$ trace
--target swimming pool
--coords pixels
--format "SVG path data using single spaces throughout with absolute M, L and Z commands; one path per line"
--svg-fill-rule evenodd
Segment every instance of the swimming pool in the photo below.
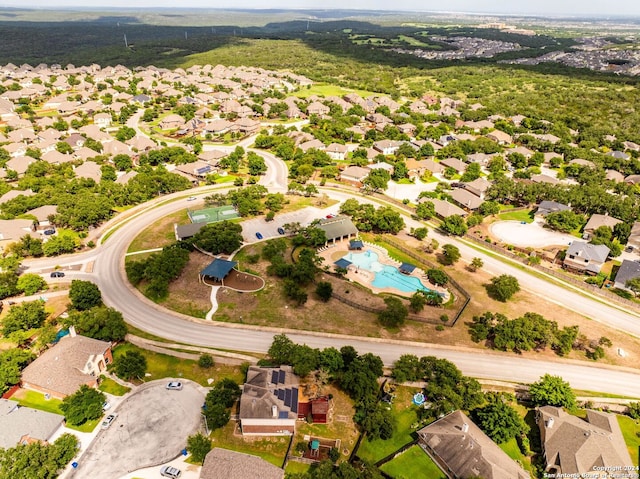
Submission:
M 430 291 L 417 277 L 405 275 L 399 271 L 396 267 L 380 263 L 378 254 L 370 249 L 362 253 L 349 253 L 342 258 L 349 261 L 358 268 L 369 271 L 374 272 L 375 276 L 371 286 L 378 288 L 393 288 L 403 292 L 411 293 L 419 290 Z

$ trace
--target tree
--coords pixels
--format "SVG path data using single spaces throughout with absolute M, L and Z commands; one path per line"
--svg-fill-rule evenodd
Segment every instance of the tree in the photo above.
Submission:
M 128 381 L 135 378 L 141 379 L 145 375 L 147 367 L 147 361 L 143 354 L 137 351 L 128 351 L 115 360 L 114 369 L 117 376 Z
M 428 228 L 424 227 L 420 227 L 413 229 L 412 227 L 411 233 L 414 237 L 420 241 L 424 240 L 427 236 L 428 232 Z
M 515 409 L 504 402 L 499 395 L 484 406 L 473 410 L 473 415 L 476 423 L 492 440 L 499 444 L 504 443 L 517 436 L 526 433 L 528 428 Z
M 0 272 L 0 300 L 14 295 L 18 293 L 19 291 L 17 287 L 18 276 L 15 272 L 11 271 Z
M 25 295 L 29 296 L 34 294 L 39 291 L 47 289 L 47 284 L 45 280 L 39 275 L 32 273 L 25 273 L 18 278 L 17 285 L 18 290 L 22 291 Z
M 225 220 L 221 222 L 212 223 L 205 226 L 192 238 L 192 242 L 198 247 L 214 255 L 223 253 L 229 254 L 237 250 L 242 245 L 242 226 L 237 223 L 233 223 Z
M 435 207 L 433 202 L 429 201 L 425 201 L 418 204 L 416 208 L 416 216 L 421 219 L 428 220 L 435 216 Z
M 11 348 L 13 349 L 0 350 L 0 394 L 3 394 L 12 386 L 19 383 L 21 378 L 21 372 L 36 356 L 30 351 L 18 348 Z
M 488 289 L 491 296 L 500 301 L 505 302 L 511 298 L 516 292 L 520 291 L 520 287 L 517 279 L 510 275 L 504 274 L 491 279 L 491 284 Z
M 198 362 L 198 366 L 204 369 L 207 369 L 213 367 L 215 363 L 213 358 L 210 354 L 204 353 L 199 356 Z
M 327 282 L 319 282 L 316 288 L 316 295 L 324 302 L 328 302 L 331 298 L 333 290 L 331 283 Z
M 390 174 L 385 170 L 381 168 L 373 169 L 363 181 L 364 185 L 370 188 L 376 192 L 382 190 L 386 190 L 389 182 L 391 178 Z
M 442 248 L 442 263 L 446 265 L 452 265 L 456 263 L 460 259 L 461 255 L 460 251 L 456 246 L 449 244 L 445 244 Z
M 212 444 L 210 439 L 202 434 L 203 433 L 198 432 L 197 434 L 189 436 L 187 440 L 187 449 L 191 456 L 191 460 L 197 463 L 201 464 L 204 462 L 205 456 L 209 453 L 212 448 Z
M 292 364 L 294 348 L 295 349 L 297 345 L 284 334 L 274 336 L 271 346 L 268 351 L 268 356 L 272 359 L 275 364 Z
M 69 298 L 71 301 L 71 307 L 79 311 L 84 311 L 102 305 L 102 300 L 101 293 L 97 285 L 90 281 L 76 280 L 72 280 L 72 281 L 69 293 Z
M 26 302 L 12 306 L 9 312 L 3 321 L 3 327 L 2 332 L 5 337 L 16 331 L 26 331 L 34 328 L 38 328 L 42 326 L 46 320 L 47 314 L 45 310 L 43 301 L 33 301 L 31 302 Z
M 65 420 L 72 425 L 81 425 L 88 421 L 99 418 L 103 413 L 102 406 L 106 400 L 105 394 L 96 389 L 83 384 L 77 392 L 64 398 L 60 407 L 65 416 Z
M 388 328 L 396 328 L 402 326 L 408 314 L 408 310 L 400 299 L 392 296 L 384 298 L 384 301 L 386 305 L 386 309 L 382 311 L 378 314 L 378 319 L 382 325 Z
M 79 446 L 79 441 L 75 435 L 68 433 L 64 433 L 51 444 L 45 444 L 37 442 L 22 444 L 6 449 L 0 449 L 0 477 L 16 479 L 55 479 L 77 453 Z
M 267 171 L 267 167 L 265 162 L 263 158 L 259 155 L 254 152 L 249 152 L 247 156 L 247 162 L 248 166 L 249 174 L 253 176 L 261 175 Z
M 95 307 L 89 310 L 71 312 L 68 322 L 74 326 L 79 334 L 96 339 L 104 341 L 120 341 L 124 340 L 127 333 L 127 327 L 125 322 L 121 313 L 113 308 L 102 307 Z
M 545 220 L 545 224 L 550 228 L 562 232 L 568 233 L 581 227 L 584 222 L 584 216 L 576 213 L 570 210 L 566 210 L 564 211 L 553 212 L 546 215 Z
M 222 427 L 228 423 L 230 416 L 229 410 L 241 395 L 240 387 L 231 379 L 226 378 L 216 382 L 205 398 L 204 413 L 209 428 L 214 429 Z
M 427 304 L 427 299 L 422 291 L 417 291 L 410 297 L 410 308 L 412 312 L 417 313 L 423 310 L 425 305 Z
M 540 380 L 530 385 L 529 390 L 529 394 L 532 402 L 537 406 L 542 406 L 547 405 L 563 407 L 570 409 L 575 409 L 577 405 L 575 395 L 568 382 L 564 381 L 561 377 L 545 374 Z
M 440 286 L 445 286 L 448 282 L 448 277 L 446 273 L 440 269 L 430 268 L 432 269 L 427 270 L 427 276 L 430 282 L 435 285 Z
M 421 372 L 421 364 L 419 359 L 416 355 L 406 354 L 401 356 L 393 365 L 392 376 L 399 384 L 408 381 L 419 381 L 423 376 Z
M 469 266 L 469 270 L 473 272 L 475 272 L 479 269 L 483 267 L 484 263 L 482 259 L 478 257 L 474 257 L 471 262 Z
M 447 217 L 443 220 L 442 227 L 443 230 L 451 235 L 462 236 L 467 232 L 467 225 L 463 217 L 459 215 L 452 215 Z

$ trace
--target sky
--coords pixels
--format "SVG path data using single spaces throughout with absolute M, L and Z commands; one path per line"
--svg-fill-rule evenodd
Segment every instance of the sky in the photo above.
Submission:
M 89 7 L 93 8 L 102 7 L 127 8 L 135 7 L 154 8 L 263 8 L 306 9 L 352 9 L 410 11 L 436 11 L 546 15 L 550 16 L 559 15 L 578 16 L 582 15 L 623 16 L 640 16 L 640 2 L 636 0 L 536 0 L 455 0 L 438 1 L 420 0 L 396 0 L 392 2 L 385 0 L 271 0 L 267 2 L 263 0 L 236 0 L 232 2 L 219 0 L 133 0 L 29 0 L 0 0 L 0 7 L 20 7 L 24 8 Z

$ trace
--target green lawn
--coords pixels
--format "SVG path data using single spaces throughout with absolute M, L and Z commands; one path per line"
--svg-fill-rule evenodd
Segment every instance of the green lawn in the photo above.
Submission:
M 636 434 L 640 433 L 640 424 L 631 418 L 623 415 L 617 415 L 618 422 L 630 455 L 635 466 L 639 466 L 638 453 L 640 445 L 640 437 Z
M 294 461 L 289 461 L 285 469 L 285 474 L 303 474 L 309 471 L 311 465 Z
M 379 439 L 370 441 L 365 438 L 362 442 L 357 452 L 358 456 L 368 461 L 375 462 L 385 457 L 413 440 L 415 432 L 411 427 L 417 420 L 417 408 L 411 403 L 411 399 L 417 390 L 416 388 L 403 387 L 401 386 L 396 389 L 396 397 L 393 402 L 392 407 L 392 413 L 394 420 L 394 434 L 390 439 L 386 440 Z
M 212 440 L 213 447 L 220 447 L 243 453 L 250 454 L 258 456 L 275 465 L 281 468 L 289 443 L 290 437 L 246 438 L 239 434 L 234 434 L 234 430 L 236 426 L 235 421 L 230 421 L 225 427 L 211 431 L 210 437 Z
M 207 379 L 212 378 L 216 380 L 224 378 L 230 378 L 240 384 L 244 381 L 244 376 L 241 371 L 240 367 L 217 364 L 213 367 L 208 369 L 200 368 L 195 360 L 189 360 L 145 350 L 128 343 L 116 347 L 114 351 L 114 362 L 127 351 L 133 350 L 141 352 L 145 357 L 147 361 L 147 372 L 149 376 L 144 377 L 144 381 L 150 381 L 165 378 L 183 378 L 192 380 L 204 386 L 208 386 Z
M 530 461 L 530 459 L 526 457 L 522 454 L 515 438 L 512 439 L 503 444 L 499 444 L 499 446 L 509 457 L 513 459 L 520 464 L 521 464 L 524 469 L 530 472 L 532 471 Z
M 303 88 L 293 93 L 294 96 L 301 98 L 306 98 L 312 95 L 325 96 L 337 96 L 341 97 L 346 94 L 355 92 L 363 98 L 376 94 L 370 91 L 346 89 L 336 85 L 317 83 L 319 84 L 314 84 L 309 88 Z
M 103 377 L 100 384 L 99 389 L 104 392 L 111 394 L 115 396 L 122 396 L 131 390 L 130 388 L 121 385 L 115 381 L 109 378 Z
M 29 390 L 22 390 L 10 399 L 17 401 L 22 406 L 40 410 L 60 415 L 64 415 L 60 408 L 62 400 L 55 398 L 45 399 L 44 394 Z M 68 428 L 82 432 L 92 432 L 99 422 L 103 419 L 99 418 L 94 420 L 88 421 L 79 426 L 74 426 L 69 424 L 65 424 Z
M 389 462 L 383 465 L 380 469 L 395 479 L 415 479 L 419 478 L 440 479 L 446 479 L 446 477 L 429 456 L 417 445 L 410 448 L 401 455 Z
M 527 223 L 532 223 L 533 219 L 532 210 L 509 211 L 507 210 L 498 215 L 498 218 L 503 221 L 520 221 L 520 222 L 524 221 Z

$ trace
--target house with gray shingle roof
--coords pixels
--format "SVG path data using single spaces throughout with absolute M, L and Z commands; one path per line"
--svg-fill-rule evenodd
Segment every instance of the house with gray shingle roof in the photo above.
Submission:
M 593 234 L 595 230 L 602 226 L 609 227 L 613 231 L 616 224 L 622 223 L 622 221 L 618 219 L 611 216 L 599 214 L 593 214 L 588 221 L 584 228 L 583 233 L 583 239 L 590 239 Z
M 437 216 L 441 218 L 446 218 L 450 216 L 458 215 L 463 217 L 467 216 L 468 212 L 449 202 L 440 199 L 430 198 L 425 198 L 420 200 L 420 202 L 433 202 L 435 210 Z
M 568 211 L 572 209 L 568 206 L 564 204 L 554 201 L 543 200 L 545 201 L 541 201 L 536 210 L 535 216 L 544 217 L 550 213 L 564 211 Z
M 615 287 L 621 289 L 627 289 L 626 282 L 630 280 L 635 279 L 640 277 L 640 262 L 625 259 L 620 266 L 616 274 L 615 281 Z
M 22 387 L 48 394 L 54 397 L 63 398 L 74 393 L 84 384 L 90 387 L 97 387 L 100 375 L 106 371 L 107 365 L 113 361 L 110 343 L 75 334 L 75 330 L 71 329 L 70 334 L 48 349 L 22 371 Z
M 0 399 L 0 432 L 0 447 L 5 449 L 13 447 L 19 444 L 25 444 L 38 441 L 46 443 L 63 424 L 64 420 L 64 416 L 27 407 L 22 407 L 15 401 L 4 399 Z
M 245 479 L 250 477 L 262 479 L 284 479 L 284 471 L 276 466 L 257 456 L 251 455 L 217 447 L 214 448 L 206 455 L 204 463 L 200 472 L 200 479 Z
M 536 421 L 540 430 L 541 440 L 543 446 L 545 465 L 545 472 L 552 474 L 556 477 L 576 477 L 591 473 L 599 468 L 603 470 L 634 471 L 635 469 L 627 448 L 619 425 L 615 415 L 587 409 L 587 416 L 585 420 L 567 413 L 561 408 L 550 406 L 538 407 L 536 414 Z
M 464 478 L 471 477 L 481 477 L 485 479 L 530 479 L 530 475 L 517 463 L 513 460 L 476 425 L 463 413 L 458 410 L 434 422 L 418 431 L 419 444 L 423 449 L 443 471 L 448 471 L 447 476 Z
M 482 199 L 471 192 L 463 188 L 454 188 L 449 194 L 456 203 L 467 209 L 471 210 L 475 210 L 483 203 Z
M 604 245 L 596 245 L 589 243 L 574 240 L 567 250 L 563 265 L 567 269 L 579 273 L 598 274 L 606 261 L 611 249 Z

